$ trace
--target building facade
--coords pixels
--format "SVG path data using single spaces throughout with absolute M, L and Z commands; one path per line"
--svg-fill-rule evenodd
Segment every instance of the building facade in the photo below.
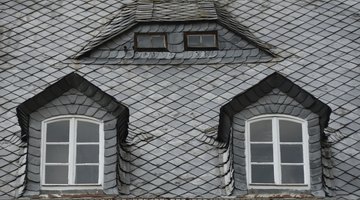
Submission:
M 359 199 L 360 195 L 360 15 L 360 3 L 349 0 L 319 1 L 292 0 L 250 1 L 236 0 L 218 1 L 196 0 L 58 1 L 29 1 L 21 2 L 5 0 L 1 5 L 0 78 L 0 199 L 76 198 L 264 198 Z

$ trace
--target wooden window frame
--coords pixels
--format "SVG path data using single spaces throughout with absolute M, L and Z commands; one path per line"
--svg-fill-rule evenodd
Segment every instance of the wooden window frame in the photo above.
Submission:
M 134 34 L 134 50 L 141 52 L 164 52 L 168 51 L 167 33 L 163 32 L 154 32 L 144 33 L 138 32 Z M 158 47 L 152 48 L 146 48 L 138 47 L 137 37 L 140 35 L 150 35 L 148 36 L 155 35 L 163 35 L 164 37 L 164 46 L 166 47 L 162 48 L 156 48 Z
M 206 50 L 217 50 L 219 49 L 218 36 L 218 32 L 216 31 L 200 31 L 196 32 L 184 32 L 184 49 L 189 51 Z M 189 47 L 188 44 L 188 36 L 190 35 L 214 35 L 215 37 L 215 46 L 213 47 Z
M 92 118 L 84 116 L 74 115 L 67 115 L 63 116 L 60 116 L 47 119 L 42 122 L 41 131 L 42 136 L 41 141 L 41 161 L 40 172 L 41 190 L 77 190 L 102 189 L 103 182 L 104 166 L 104 126 L 102 121 Z M 99 125 L 99 142 L 86 142 L 80 144 L 95 144 L 95 143 L 99 145 L 99 163 L 97 163 L 98 167 L 98 183 L 80 184 L 75 184 L 76 170 L 76 146 L 79 142 L 76 142 L 77 130 L 77 121 L 83 121 L 93 123 Z M 65 142 L 69 144 L 69 149 L 68 153 L 69 155 L 67 164 L 61 163 L 51 163 L 50 165 L 56 166 L 59 164 L 68 166 L 68 184 L 45 184 L 45 166 L 49 165 L 46 161 L 46 145 L 49 143 L 54 144 L 58 143 L 60 144 L 64 142 L 47 142 L 46 143 L 47 124 L 59 121 L 63 121 L 68 119 L 69 123 L 69 142 Z M 92 163 L 90 164 L 80 164 L 83 165 L 93 165 Z
M 256 117 L 250 119 L 245 122 L 245 147 L 246 163 L 247 185 L 249 189 L 281 189 L 304 190 L 310 190 L 310 177 L 309 154 L 309 142 L 308 128 L 307 121 L 296 117 L 285 115 L 263 115 Z M 279 124 L 279 120 L 285 120 L 295 122 L 301 124 L 302 128 L 302 142 L 301 142 L 303 150 L 303 161 L 302 166 L 304 166 L 304 183 L 294 184 L 285 184 L 281 183 L 281 168 L 280 139 Z M 251 160 L 250 141 L 250 124 L 254 122 L 262 121 L 263 120 L 272 120 L 272 134 L 273 156 L 274 178 L 274 183 L 252 183 L 251 168 L 252 164 Z

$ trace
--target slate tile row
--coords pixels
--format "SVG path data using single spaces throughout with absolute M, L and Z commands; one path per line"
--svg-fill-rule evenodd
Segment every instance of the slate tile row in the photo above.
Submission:
M 339 0 L 328 2 L 321 1 L 303 3 L 286 0 L 280 3 L 276 1 L 269 1 L 261 5 L 257 2 L 249 2 L 245 4 L 239 1 L 219 2 L 222 9 L 229 11 L 236 20 L 250 29 L 260 40 L 273 46 L 272 51 L 287 59 L 278 62 L 252 65 L 240 64 L 189 65 L 185 67 L 165 65 L 161 66 L 145 65 L 124 65 L 104 66 L 100 63 L 86 64 L 63 64 L 63 59 L 73 56 L 93 38 L 102 26 L 116 15 L 122 4 L 117 2 L 100 1 L 97 5 L 84 4 L 80 2 L 69 2 L 48 4 L 40 2 L 24 2 L 4 1 L 2 13 L 5 16 L 1 22 L 5 31 L 0 44 L 5 47 L 0 49 L 1 79 L 0 91 L 4 96 L 0 97 L 0 105 L 1 141 L 16 140 L 16 146 L 22 145 L 15 109 L 22 102 L 42 91 L 45 87 L 71 72 L 76 70 L 89 81 L 130 107 L 129 143 L 133 145 L 128 149 L 141 149 L 141 139 L 150 142 L 158 139 L 166 141 L 170 152 L 177 148 L 177 143 L 168 141 L 178 141 L 196 147 L 197 143 L 191 143 L 192 140 L 203 141 L 202 132 L 217 126 L 219 108 L 236 95 L 246 90 L 276 70 L 331 107 L 330 126 L 324 131 L 329 138 L 332 165 L 324 164 L 334 177 L 335 189 L 331 189 L 341 198 L 359 198 L 358 177 L 354 175 L 358 169 L 359 155 L 354 153 L 357 149 L 359 118 L 358 106 L 359 82 L 359 28 L 356 15 L 359 9 L 359 3 L 352 1 Z M 8 174 L 7 180 L 0 188 L 2 198 L 10 198 L 14 196 L 22 179 Z M 198 179 L 200 184 L 188 195 L 197 196 L 212 187 L 211 182 L 221 182 L 215 173 Z M 149 158 L 150 164 L 146 165 L 147 159 L 141 159 L 141 155 L 157 156 L 145 150 L 142 154 L 133 153 L 136 162 L 129 169 L 134 170 L 142 170 L 154 175 L 146 166 L 155 166 L 157 161 Z M 216 158 L 215 147 L 204 142 L 201 146 L 212 149 L 203 148 L 197 152 L 189 152 L 178 155 L 183 158 L 188 157 L 205 156 L 207 161 Z M 168 191 L 172 197 L 184 192 L 174 189 L 174 182 L 181 180 L 172 176 L 168 182 L 153 190 L 155 195 L 163 194 Z M 129 193 L 140 196 L 155 185 L 140 183 L 130 188 Z M 0 162 L 9 168 L 21 168 L 20 158 L 13 166 L 12 161 L 0 158 Z M 183 124 L 199 131 L 183 134 Z M 207 163 L 209 167 L 204 170 L 217 171 L 219 164 Z M 123 18 L 115 18 L 113 29 L 117 32 L 116 26 Z M 214 192 L 208 195 L 218 196 L 223 193 L 223 189 L 218 193 Z M 163 161 L 167 163 L 172 159 L 178 157 L 170 157 Z M 182 172 L 168 173 L 176 177 Z M 151 115 L 153 111 L 158 111 L 159 116 Z M 172 94 L 180 96 L 176 98 L 166 96 Z M 186 168 L 193 169 L 190 161 Z M 158 135 L 152 140 L 146 140 L 154 135 Z M 52 13 L 60 13 L 55 18 Z M 176 113 L 181 113 L 178 120 Z M 76 14 L 69 10 L 77 10 Z M 191 118 L 190 122 L 183 118 Z M 161 182 L 162 178 L 154 179 Z M 183 185 L 183 190 L 189 186 Z M 332 187 L 331 182 L 326 184 Z M 18 154 L 19 159 L 23 154 Z

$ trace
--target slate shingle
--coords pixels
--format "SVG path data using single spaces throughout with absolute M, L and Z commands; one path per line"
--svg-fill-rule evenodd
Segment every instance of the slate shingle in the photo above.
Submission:
M 327 186 L 331 186 L 331 180 L 335 180 L 335 185 L 327 191 L 334 191 L 340 198 L 360 198 L 359 188 L 350 182 L 359 178 L 352 173 L 358 168 L 360 158 L 358 154 L 349 157 L 349 153 L 358 151 L 359 99 L 359 52 L 360 42 L 358 21 L 359 3 L 355 1 L 340 0 L 332 1 L 268 1 L 264 3 L 251 1 L 246 3 L 240 1 L 218 2 L 219 7 L 230 14 L 236 22 L 248 27 L 255 36 L 272 46 L 272 51 L 285 59 L 271 63 L 251 64 L 210 64 L 219 62 L 211 59 L 198 65 L 180 66 L 185 55 L 171 65 L 154 66 L 145 61 L 137 65 L 115 64 L 110 67 L 90 59 L 80 64 L 70 62 L 66 59 L 78 52 L 108 23 L 111 28 L 103 30 L 104 35 L 110 35 L 110 29 L 115 32 L 133 24 L 130 20 L 134 7 L 124 7 L 121 17 L 119 11 L 123 5 L 133 1 L 100 1 L 96 4 L 78 1 L 53 2 L 49 4 L 42 2 L 17 2 L 4 0 L 2 4 L 2 22 L 3 32 L 0 44 L 1 48 L 0 93 L 1 153 L 8 154 L 9 143 L 19 146 L 26 146 L 20 139 L 20 130 L 14 110 L 19 104 L 45 89 L 50 84 L 71 72 L 77 71 L 92 83 L 114 95 L 118 101 L 127 102 L 131 113 L 127 152 L 132 159 L 131 170 L 141 169 L 159 178 L 154 179 L 167 182 L 153 189 L 152 195 L 175 197 L 178 192 L 170 192 L 177 187 L 176 182 L 182 179 L 178 177 L 182 172 L 169 173 L 172 160 L 178 157 L 189 159 L 184 170 L 191 174 L 196 162 L 193 158 L 205 157 L 205 170 L 213 172 L 198 177 L 192 181 L 195 187 L 186 194 L 192 197 L 206 194 L 213 197 L 225 194 L 222 187 L 212 187 L 208 185 L 220 182 L 217 172 L 221 164 L 216 162 L 218 148 L 210 142 L 201 141 L 204 148 L 196 148 L 200 137 L 194 138 L 193 132 L 185 132 L 177 126 L 169 126 L 169 124 L 185 124 L 200 131 L 216 126 L 220 107 L 236 95 L 251 87 L 273 72 L 278 71 L 301 87 L 311 88 L 309 92 L 334 110 L 326 133 L 331 143 L 329 158 L 333 163 L 324 160 L 324 166 L 329 169 Z M 6 184 L 0 186 L 0 198 L 11 198 L 23 191 L 23 186 L 19 185 L 24 179 L 24 163 L 26 156 L 20 151 L 13 154 L 20 158 L 14 161 L 6 156 L 0 158 L 0 166 L 9 166 L 0 170 L 0 180 L 6 180 Z M 166 142 L 164 151 L 169 152 L 186 144 L 190 146 L 182 155 L 165 154 L 164 165 L 158 167 L 164 171 L 153 172 L 151 165 L 143 164 L 154 160 L 150 151 L 140 148 L 145 144 L 150 143 L 158 146 L 157 140 Z M 145 184 L 133 184 L 130 180 L 120 179 L 130 186 L 129 193 L 135 196 L 146 196 Z M 136 172 L 128 171 L 132 181 L 147 182 L 146 178 L 138 177 Z M 161 97 L 157 103 L 149 97 L 160 93 Z M 215 96 L 205 103 L 203 97 L 208 93 Z M 9 169 L 19 169 L 16 176 L 12 173 L 7 173 Z M 154 121 L 142 121 L 142 117 L 152 117 Z M 184 78 L 193 76 L 197 77 L 196 81 Z M 183 116 L 190 117 L 191 121 L 184 120 Z M 185 184 L 180 187 L 185 190 L 189 185 Z M 171 84 L 158 84 L 168 80 Z M 109 79 L 98 79 L 104 75 Z M 169 25 L 169 31 L 176 28 Z M 178 95 L 175 100 L 171 94 Z M 204 103 L 191 104 L 195 101 Z M 122 58 L 126 55 L 117 55 Z M 145 80 L 136 80 L 140 77 Z M 200 84 L 200 80 L 206 83 Z

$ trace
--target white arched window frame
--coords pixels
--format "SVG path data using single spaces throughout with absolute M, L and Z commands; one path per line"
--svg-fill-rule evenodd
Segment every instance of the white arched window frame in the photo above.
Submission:
M 47 119 L 42 122 L 41 132 L 42 136 L 41 143 L 41 163 L 40 172 L 41 190 L 57 190 L 80 189 L 101 189 L 103 184 L 104 162 L 104 126 L 102 121 L 89 117 L 78 115 L 67 115 L 63 116 L 59 116 Z M 51 136 L 59 139 L 53 139 L 49 140 L 51 133 L 49 133 L 49 125 L 58 123 L 58 127 L 64 126 L 60 124 L 66 124 L 68 132 L 68 139 L 61 139 L 57 136 Z M 87 171 L 97 171 L 97 173 L 91 175 L 93 180 L 86 180 L 87 178 L 84 173 L 80 178 L 79 174 Z M 58 178 L 62 179 L 62 180 L 54 181 L 53 173 L 46 174 L 46 170 L 55 171 L 59 174 Z M 92 139 L 86 137 L 87 131 L 92 133 Z M 64 175 L 64 179 L 59 175 Z M 92 154 L 96 151 L 97 155 Z
M 249 189 L 286 189 L 305 190 L 310 189 L 309 149 L 309 138 L 307 121 L 296 117 L 285 115 L 262 115 L 250 119 L 245 122 L 245 141 L 246 163 L 247 185 Z M 301 141 L 291 142 L 284 142 L 280 140 L 280 120 L 282 123 L 287 122 L 291 122 L 301 127 Z M 268 128 L 271 123 L 271 140 L 257 141 L 251 138 L 251 125 L 258 125 L 255 129 L 259 127 L 259 123 L 255 124 L 255 122 L 260 122 L 263 121 L 268 123 Z M 286 167 L 291 168 L 291 166 L 298 166 L 292 168 L 298 168 L 302 167 L 303 181 L 288 183 L 282 180 L 290 180 L 289 176 L 285 176 L 282 172 L 283 165 L 285 170 Z M 289 163 L 282 161 L 282 154 L 281 145 L 290 147 L 292 146 L 297 147 L 301 146 L 302 150 L 302 157 L 294 155 L 293 158 L 289 158 L 289 154 L 293 152 L 287 151 L 287 158 L 293 161 Z M 265 176 L 271 177 L 271 173 L 273 176 L 273 180 L 260 181 L 262 173 Z M 258 145 L 260 150 L 254 150 L 256 145 Z M 256 169 L 261 173 L 256 173 L 255 167 L 259 167 Z M 251 158 L 256 157 L 255 153 L 261 158 Z M 261 147 L 261 145 L 268 146 L 265 148 Z M 262 170 L 260 168 L 265 165 Z

